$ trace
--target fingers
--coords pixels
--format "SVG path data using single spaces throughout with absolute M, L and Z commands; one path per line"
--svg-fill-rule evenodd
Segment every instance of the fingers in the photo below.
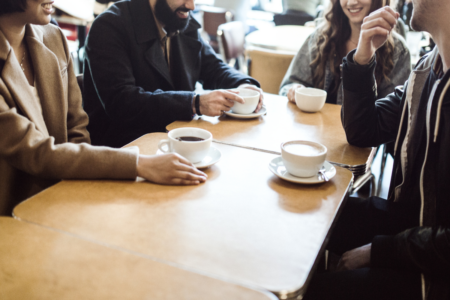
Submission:
M 175 153 L 176 156 L 180 163 L 178 165 L 177 163 L 176 169 L 180 171 L 191 173 L 199 176 L 205 179 L 206 181 L 207 176 L 205 173 L 199 170 L 190 162 L 185 158 Z
M 388 37 L 390 32 L 387 30 L 381 27 L 377 27 L 362 31 L 361 36 L 364 39 L 370 39 L 375 36 L 379 35 L 380 36 L 386 36 L 386 38 Z
M 295 103 L 295 89 L 293 86 L 289 91 L 287 96 L 289 101 Z
M 171 154 L 177 157 L 176 158 L 177 160 L 183 164 L 193 167 L 194 165 L 192 163 L 182 156 L 176 153 Z
M 374 18 L 378 18 L 379 17 L 387 19 L 392 25 L 396 25 L 395 24 L 399 15 L 398 13 L 394 11 L 391 7 L 387 6 L 386 6 L 374 11 L 368 15 L 365 19 L 370 20 Z
M 245 102 L 243 98 L 238 95 L 238 91 L 237 93 L 226 90 L 222 90 L 224 91 L 219 91 L 219 92 L 224 99 L 238 102 L 244 104 Z
M 296 84 L 292 86 L 289 90 L 287 95 L 288 99 L 290 102 L 295 103 L 295 92 L 298 88 L 303 87 L 304 87 L 304 86 L 300 84 Z
M 177 178 L 176 178 L 172 180 L 171 184 L 176 185 L 197 185 L 201 183 L 198 181 L 193 181 Z
M 193 181 L 204 182 L 206 181 L 206 177 L 194 174 L 190 172 L 182 171 L 175 171 L 173 178 L 175 181 L 175 179 L 179 179 L 189 181 Z
M 388 6 L 387 6 L 373 12 L 368 16 L 364 19 L 364 24 L 377 19 L 382 19 L 384 20 L 390 25 L 391 29 L 396 25 L 399 14 L 393 10 L 393 9 Z
M 361 27 L 362 30 L 369 30 L 369 29 L 378 27 L 383 28 L 388 31 L 390 31 L 394 28 L 393 27 L 386 19 L 380 18 L 376 18 L 376 19 L 365 22 L 363 24 Z
M 263 102 L 264 98 L 263 93 L 260 93 L 260 97 L 258 105 L 256 109 L 255 108 L 255 113 L 259 112 L 261 109 L 263 105 Z
M 195 166 L 191 166 L 183 164 L 180 164 L 176 166 L 176 170 L 178 171 L 185 172 L 193 174 L 197 176 L 199 176 L 206 179 L 207 177 L 207 175 L 201 171 L 196 168 Z

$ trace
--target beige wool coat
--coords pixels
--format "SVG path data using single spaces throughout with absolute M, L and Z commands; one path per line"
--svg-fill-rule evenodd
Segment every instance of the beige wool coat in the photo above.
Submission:
M 89 133 L 86 129 L 88 117 L 82 108 L 82 97 L 78 86 L 66 40 L 60 29 L 52 25 L 41 26 L 27 25 L 25 37 L 29 50 L 35 74 L 35 81 L 42 108 L 42 114 L 39 109 L 39 100 L 35 98 L 12 48 L 0 30 L 0 215 L 10 214 L 13 207 L 21 201 L 39 192 L 62 179 L 74 179 L 78 178 L 93 179 L 100 178 L 135 179 L 138 156 L 138 149 L 115 149 L 104 147 L 95 147 L 90 145 Z

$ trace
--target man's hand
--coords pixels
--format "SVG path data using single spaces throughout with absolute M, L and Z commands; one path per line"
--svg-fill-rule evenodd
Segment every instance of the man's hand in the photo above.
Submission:
M 371 13 L 369 16 L 365 17 L 361 29 L 359 43 L 354 58 L 355 62 L 361 65 L 365 65 L 369 63 L 377 50 L 384 45 L 396 24 L 400 14 L 393 10 L 388 5 Z
M 289 101 L 293 103 L 296 103 L 295 98 L 295 92 L 297 88 L 304 87 L 302 84 L 293 84 L 291 88 L 289 90 L 287 96 Z
M 370 265 L 371 244 L 367 244 L 367 245 L 345 252 L 342 256 L 339 262 L 337 267 L 337 271 L 352 270 L 371 266 Z
M 200 113 L 204 115 L 211 116 L 218 116 L 222 115 L 223 111 L 229 111 L 234 104 L 234 101 L 241 103 L 245 103 L 244 102 L 243 98 L 239 96 L 237 92 L 232 90 L 217 90 L 200 95 Z M 194 102 L 193 104 L 193 109 L 194 113 L 199 113 L 196 112 Z
M 177 154 L 165 154 L 161 155 L 154 155 L 150 156 L 144 155 L 139 155 L 139 158 L 137 168 L 137 175 L 155 183 L 179 185 L 195 185 L 206 181 L 207 175 L 199 170 L 183 157 Z
M 238 88 L 242 88 L 251 89 L 260 92 L 260 97 L 258 105 L 254 112 L 255 113 L 256 113 L 262 108 L 263 104 L 264 97 L 263 94 L 263 90 L 260 88 L 254 85 L 248 84 L 243 84 L 238 87 Z

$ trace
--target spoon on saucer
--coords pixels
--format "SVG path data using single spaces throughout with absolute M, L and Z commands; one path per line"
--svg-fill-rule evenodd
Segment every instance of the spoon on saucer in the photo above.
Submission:
M 322 166 L 320 170 L 319 171 L 319 172 L 321 175 L 324 181 L 327 182 L 329 181 L 329 179 L 326 174 L 326 171 L 325 166 Z

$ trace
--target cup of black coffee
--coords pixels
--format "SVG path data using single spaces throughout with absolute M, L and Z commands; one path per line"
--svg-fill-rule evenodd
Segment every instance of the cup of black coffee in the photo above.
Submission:
M 172 130 L 168 133 L 168 139 L 162 140 L 159 143 L 158 148 L 165 153 L 177 153 L 184 157 L 192 163 L 197 163 L 202 161 L 208 153 L 212 142 L 212 134 L 208 131 L 197 128 L 180 128 Z

